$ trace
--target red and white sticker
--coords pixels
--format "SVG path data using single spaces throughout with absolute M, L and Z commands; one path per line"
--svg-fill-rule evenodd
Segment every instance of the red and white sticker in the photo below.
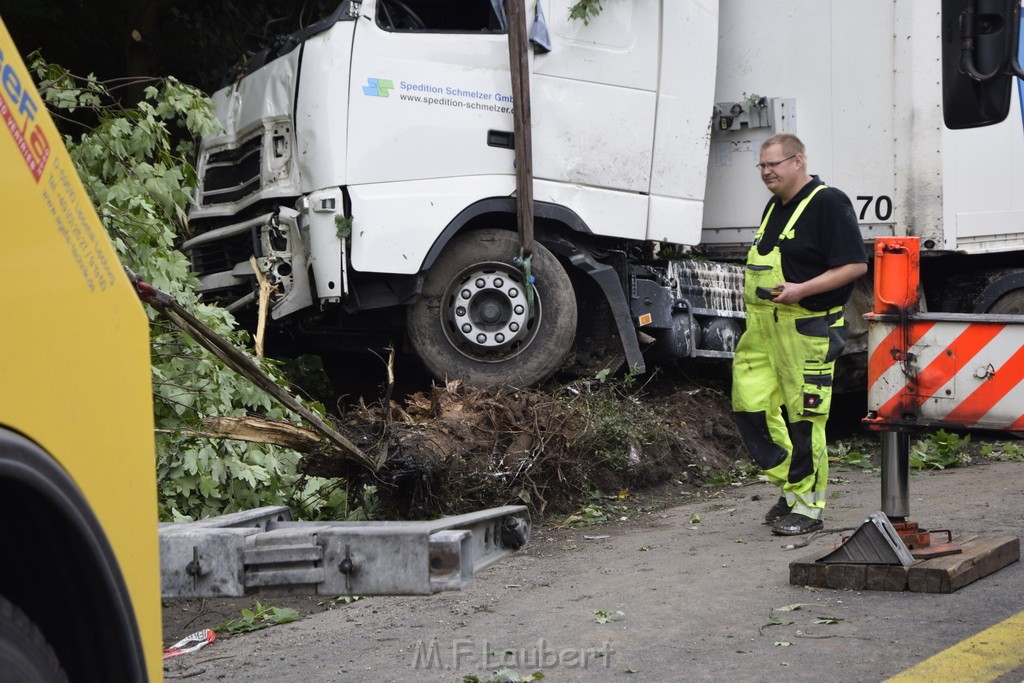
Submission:
M 167 659 L 172 657 L 197 651 L 216 640 L 216 635 L 214 631 L 210 629 L 204 629 L 204 630 L 193 633 L 179 641 L 174 645 L 163 650 L 163 659 Z

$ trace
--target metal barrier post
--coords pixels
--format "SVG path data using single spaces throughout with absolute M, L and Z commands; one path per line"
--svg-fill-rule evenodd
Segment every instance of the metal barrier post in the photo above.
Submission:
M 881 434 L 881 510 L 891 520 L 901 521 L 909 516 L 909 497 L 908 488 L 909 466 L 909 434 L 893 431 L 886 431 Z

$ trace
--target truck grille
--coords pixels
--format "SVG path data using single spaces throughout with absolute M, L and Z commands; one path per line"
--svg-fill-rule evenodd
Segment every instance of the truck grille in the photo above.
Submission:
M 237 202 L 259 191 L 261 187 L 262 147 L 262 135 L 257 135 L 242 142 L 238 147 L 220 150 L 209 154 L 203 169 L 202 189 L 200 200 L 201 206 L 207 206 Z
M 744 312 L 745 308 L 743 299 L 744 269 L 741 265 L 725 263 L 684 259 L 669 261 L 668 270 L 670 277 L 674 280 L 677 297 L 690 302 L 692 307 L 722 312 Z
M 255 252 L 253 244 L 253 236 L 250 231 L 193 248 L 189 254 L 194 271 L 201 276 L 233 270 L 237 264 L 247 262 Z

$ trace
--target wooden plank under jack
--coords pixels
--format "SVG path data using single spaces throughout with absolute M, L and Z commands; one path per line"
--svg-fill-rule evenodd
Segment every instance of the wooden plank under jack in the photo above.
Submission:
M 897 565 L 842 563 L 826 564 L 817 561 L 833 552 L 833 548 L 790 563 L 790 584 L 795 585 L 846 590 L 871 590 L 924 592 L 931 593 L 950 593 L 1020 560 L 1020 539 L 1015 536 L 974 536 L 954 537 L 953 542 L 962 547 L 962 553 L 918 561 L 908 567 Z

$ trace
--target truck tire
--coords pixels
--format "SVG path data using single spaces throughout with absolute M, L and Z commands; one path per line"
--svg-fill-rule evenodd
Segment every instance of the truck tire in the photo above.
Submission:
M 0 683 L 14 682 L 25 683 L 60 683 L 68 680 L 53 649 L 35 623 L 22 610 L 0 595 Z
M 535 244 L 532 260 L 535 294 L 532 315 L 528 308 L 522 269 L 513 262 L 520 253 L 518 235 L 499 230 L 480 230 L 455 237 L 427 273 L 420 299 L 410 307 L 407 320 L 409 337 L 415 351 L 429 371 L 441 381 L 457 379 L 470 386 L 482 387 L 500 385 L 528 387 L 548 378 L 562 366 L 572 346 L 577 323 L 576 299 L 569 277 L 556 257 L 539 243 Z
M 988 312 L 995 314 L 1009 314 L 1020 315 L 1024 314 L 1024 290 L 1018 289 L 1008 292 L 1001 297 L 994 303 Z

